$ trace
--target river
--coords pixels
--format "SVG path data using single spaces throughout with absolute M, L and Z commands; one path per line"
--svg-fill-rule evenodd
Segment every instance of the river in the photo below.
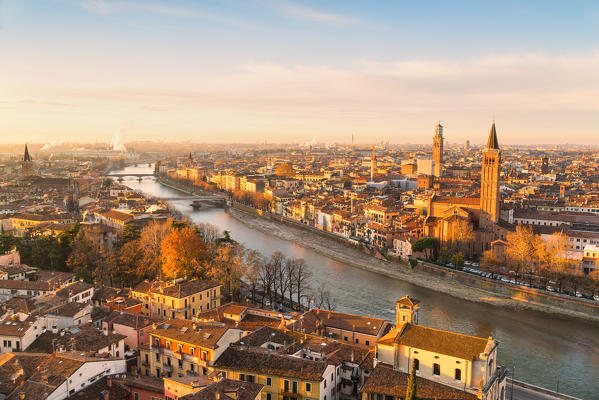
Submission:
M 328 283 L 338 311 L 366 315 L 395 320 L 394 301 L 407 294 L 421 301 L 420 323 L 427 326 L 483 337 L 491 336 L 500 342 L 498 359 L 500 363 L 516 373 L 514 378 L 554 390 L 585 399 L 599 399 L 599 326 L 587 322 L 528 310 L 512 310 L 484 303 L 471 302 L 342 263 L 291 242 L 251 229 L 219 208 L 194 210 L 189 206 L 190 201 L 171 201 L 172 205 L 196 223 L 206 222 L 231 232 L 232 238 L 267 255 L 279 250 L 287 256 L 303 258 L 313 273 L 314 286 L 323 281 Z M 156 197 L 176 197 L 182 194 L 149 178 L 140 182 L 132 179 L 122 182 L 131 188 Z M 152 169 L 146 165 L 113 172 L 147 172 Z

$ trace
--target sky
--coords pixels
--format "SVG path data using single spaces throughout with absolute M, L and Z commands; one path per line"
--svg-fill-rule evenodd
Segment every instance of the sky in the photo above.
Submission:
M 211 142 L 349 143 L 353 133 L 356 143 L 429 143 L 439 120 L 444 125 L 446 142 L 461 143 L 468 139 L 474 144 L 486 141 L 492 120 L 496 121 L 500 144 L 598 143 L 599 133 L 599 2 L 571 0 L 420 0 L 370 1 L 228 0 L 0 0 L 0 143 L 107 142 L 118 133 L 124 142 L 138 140 Z

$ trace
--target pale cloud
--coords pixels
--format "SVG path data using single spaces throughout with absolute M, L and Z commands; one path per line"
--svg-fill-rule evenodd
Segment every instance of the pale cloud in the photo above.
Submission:
M 237 20 L 221 16 L 216 14 L 203 11 L 196 8 L 185 8 L 148 2 L 144 2 L 109 0 L 84 0 L 79 2 L 80 6 L 91 12 L 102 15 L 108 15 L 120 12 L 144 12 L 158 15 L 207 20 L 238 25 L 243 23 Z
M 278 141 L 310 139 L 317 132 L 332 141 L 352 131 L 372 139 L 385 137 L 394 142 L 409 140 L 416 142 L 428 141 L 427 131 L 439 118 L 447 122 L 449 140 L 480 139 L 495 114 L 502 129 L 502 141 L 513 143 L 525 137 L 527 141 L 592 140 L 597 133 L 593 121 L 599 109 L 599 82 L 594 78 L 599 67 L 599 51 L 564 56 L 539 53 L 493 55 L 458 61 L 430 60 L 400 60 L 387 62 L 363 60 L 341 67 L 322 65 L 290 65 L 268 62 L 247 63 L 233 69 L 191 76 L 177 76 L 178 81 L 153 79 L 143 84 L 134 84 L 113 74 L 111 81 L 91 86 L 63 76 L 64 85 L 29 83 L 11 87 L 0 78 L 0 91 L 17 99 L 28 98 L 27 102 L 9 100 L 3 104 L 17 108 L 19 112 L 3 113 L 4 126 L 20 125 L 22 129 L 33 120 L 17 116 L 36 115 L 41 124 L 47 118 L 60 119 L 63 114 L 54 104 L 74 104 L 81 113 L 64 112 L 64 123 L 80 124 L 81 129 L 101 129 L 106 122 L 126 118 L 135 122 L 140 134 L 158 139 L 165 130 L 175 135 L 208 137 L 212 140 L 232 141 L 236 138 L 249 139 L 275 135 Z M 49 103 L 47 113 L 41 112 L 42 102 Z
M 334 13 L 301 5 L 294 2 L 282 0 L 261 0 L 260 3 L 267 7 L 271 8 L 292 18 L 300 20 L 333 25 L 350 25 L 360 23 L 361 21 L 354 17 L 338 13 Z

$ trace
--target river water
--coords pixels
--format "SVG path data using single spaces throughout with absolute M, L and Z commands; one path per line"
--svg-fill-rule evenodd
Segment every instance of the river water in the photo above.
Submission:
M 514 378 L 585 399 L 599 399 L 599 327 L 591 323 L 533 311 L 508 309 L 483 303 L 470 302 L 368 271 L 334 260 L 291 242 L 251 229 L 219 208 L 194 211 L 189 205 L 190 201 L 170 201 L 173 206 L 196 223 L 206 222 L 231 232 L 232 238 L 267 255 L 279 250 L 287 256 L 303 258 L 313 273 L 314 287 L 320 282 L 328 283 L 338 311 L 367 315 L 395 321 L 394 301 L 407 294 L 421 301 L 420 323 L 427 326 L 483 337 L 491 336 L 500 342 L 498 359 L 500 363 L 516 373 Z M 148 179 L 141 182 L 133 179 L 122 182 L 131 188 L 156 197 L 173 197 L 182 196 L 180 192 Z M 146 166 L 129 167 L 117 172 L 148 172 L 152 169 Z

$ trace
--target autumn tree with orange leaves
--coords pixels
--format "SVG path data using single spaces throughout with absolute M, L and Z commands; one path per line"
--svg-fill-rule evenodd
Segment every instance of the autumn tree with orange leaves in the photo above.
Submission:
M 163 277 L 166 279 L 172 279 L 180 277 L 195 278 L 205 279 L 207 277 L 208 245 L 200 236 L 196 230 L 189 227 L 183 227 L 178 229 L 174 229 L 161 241 L 161 256 Z

